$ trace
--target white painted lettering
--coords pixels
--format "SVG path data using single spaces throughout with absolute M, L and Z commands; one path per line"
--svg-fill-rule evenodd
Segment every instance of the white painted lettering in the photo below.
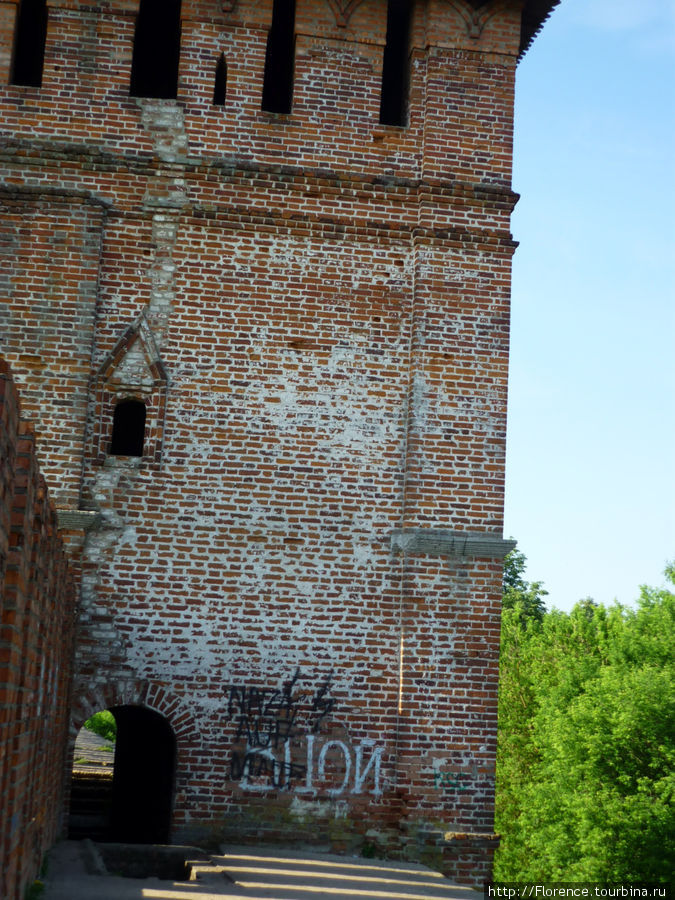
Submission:
M 345 789 L 348 783 L 351 770 L 351 758 L 349 749 L 342 741 L 333 740 L 325 743 L 321 750 L 318 760 L 317 774 L 320 779 L 325 779 L 325 773 L 326 757 L 331 747 L 339 748 L 343 755 L 345 766 L 345 774 L 341 786 L 337 788 L 331 788 L 326 792 L 331 796 L 339 796 Z
M 380 795 L 382 792 L 380 785 L 380 770 L 383 748 L 375 746 L 372 741 L 364 741 L 355 749 L 355 762 L 354 785 L 351 794 L 358 794 L 362 792 L 364 783 L 372 768 L 374 777 L 374 785 L 371 793 L 376 796 Z M 371 748 L 372 751 L 365 769 L 362 768 L 363 756 L 363 752 L 364 748 Z

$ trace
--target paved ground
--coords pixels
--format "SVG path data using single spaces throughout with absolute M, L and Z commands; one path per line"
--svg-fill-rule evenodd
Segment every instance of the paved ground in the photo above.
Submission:
M 287 850 L 270 852 L 243 847 L 233 847 L 193 870 L 191 880 L 182 882 L 162 881 L 156 878 L 137 879 L 93 873 L 104 870 L 92 842 L 63 841 L 50 852 L 44 900 L 219 900 L 224 897 L 237 897 L 249 900 L 316 900 L 321 894 L 328 900 L 479 900 L 483 895 L 468 888 L 455 886 L 440 875 L 420 865 Z
M 84 772 L 112 773 L 114 764 L 114 756 L 115 744 L 82 727 L 76 739 L 73 771 Z

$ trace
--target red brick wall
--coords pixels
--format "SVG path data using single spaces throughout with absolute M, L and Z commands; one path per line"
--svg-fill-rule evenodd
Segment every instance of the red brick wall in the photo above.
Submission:
M 0 585 L 2 589 L 0 628 L 0 895 L 11 900 L 22 898 L 24 888 L 37 874 L 43 857 L 60 831 L 68 726 L 74 626 L 74 585 L 57 530 L 56 515 L 37 465 L 33 427 L 21 418 L 15 386 L 8 365 L 0 358 Z
M 51 0 L 42 88 L 0 85 L 2 242 L 7 350 L 38 435 L 44 470 L 72 527 L 93 518 L 83 549 L 83 601 L 71 735 L 97 707 L 142 702 L 165 715 L 177 734 L 178 760 L 173 822 L 174 838 L 317 836 L 336 845 L 363 840 L 414 856 L 430 845 L 440 864 L 442 835 L 451 830 L 487 860 L 492 829 L 498 639 L 509 317 L 512 107 L 521 4 L 419 3 L 414 6 L 408 125 L 383 127 L 378 120 L 386 3 L 298 0 L 293 111 L 281 116 L 259 109 L 271 2 L 184 2 L 178 100 L 151 100 L 128 96 L 136 0 L 84 6 L 74 0 Z M 131 397 L 147 403 L 146 452 L 136 460 L 108 456 L 114 402 Z M 256 729 L 294 715 L 292 740 L 253 749 L 257 767 L 272 753 L 275 773 L 242 779 L 243 738 L 262 741 Z M 219 54 L 228 57 L 226 105 L 210 105 Z M 10 24 L 2 37 L 6 59 L 12 42 Z

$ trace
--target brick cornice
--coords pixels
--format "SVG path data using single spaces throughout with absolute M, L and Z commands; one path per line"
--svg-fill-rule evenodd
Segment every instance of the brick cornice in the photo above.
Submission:
M 521 41 L 518 58 L 521 59 L 543 27 L 546 21 L 554 10 L 559 4 L 560 0 L 527 0 L 522 13 L 521 37 Z
M 347 189 L 380 189 L 385 191 L 416 192 L 422 201 L 433 202 L 444 197 L 447 201 L 461 199 L 493 205 L 505 203 L 512 209 L 520 196 L 503 184 L 487 182 L 472 183 L 450 178 L 413 178 L 383 174 L 360 174 L 356 172 L 331 170 L 315 167 L 259 163 L 232 157 L 178 157 L 170 162 L 158 160 L 154 154 L 130 153 L 119 153 L 80 143 L 10 139 L 0 139 L 0 160 L 11 166 L 43 167 L 68 161 L 85 169 L 113 172 L 128 171 L 136 174 L 169 175 L 178 172 L 201 174 L 217 173 L 224 178 L 252 180 L 256 178 L 285 183 L 315 183 L 319 186 Z M 85 191 L 72 191 L 73 194 L 92 194 Z M 44 191 L 43 187 L 32 187 L 37 192 Z
M 20 200 L 24 203 L 27 198 L 33 198 L 38 200 L 47 199 L 57 202 L 70 204 L 75 201 L 101 207 L 108 210 L 112 205 L 110 201 L 87 190 L 73 189 L 43 185 L 28 185 L 6 184 L 0 183 L 0 195 L 8 200 Z

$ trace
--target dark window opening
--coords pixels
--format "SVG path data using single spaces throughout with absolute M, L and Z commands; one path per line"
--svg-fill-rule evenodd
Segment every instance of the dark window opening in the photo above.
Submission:
M 224 106 L 225 102 L 227 86 L 227 65 L 225 55 L 221 54 L 216 66 L 214 86 L 213 101 L 213 106 Z
M 47 26 L 47 13 L 46 0 L 21 0 L 17 15 L 11 80 L 11 84 L 40 87 L 42 82 Z
M 295 0 L 274 0 L 272 22 L 267 41 L 262 100 L 262 109 L 267 111 L 286 114 L 291 112 L 293 92 L 294 59 L 295 47 Z
M 146 406 L 142 401 L 132 400 L 118 402 L 114 411 L 112 436 L 109 454 L 114 455 L 142 457 L 145 432 Z
M 130 91 L 131 96 L 159 98 L 177 98 L 180 45 L 180 18 L 181 4 L 180 0 L 141 0 L 136 22 L 131 72 Z
M 402 126 L 407 125 L 407 112 L 409 81 L 409 53 L 410 7 L 408 0 L 389 0 L 388 5 L 386 42 L 383 57 L 382 86 L 381 91 L 380 120 L 382 124 Z

